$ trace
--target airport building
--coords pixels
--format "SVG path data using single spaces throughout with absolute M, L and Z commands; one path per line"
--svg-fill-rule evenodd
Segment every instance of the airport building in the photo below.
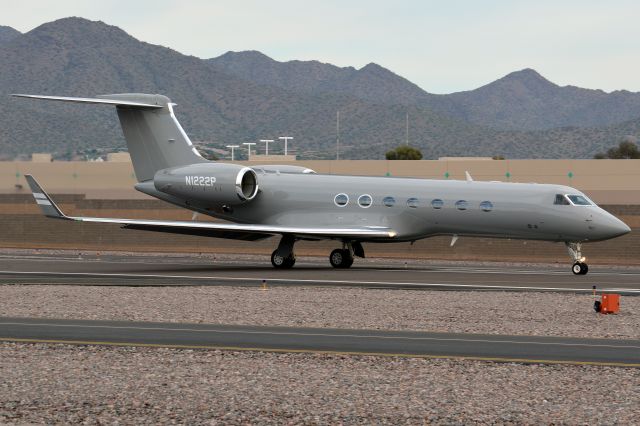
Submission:
M 373 176 L 410 177 L 433 179 L 453 179 L 464 180 L 466 170 L 478 181 L 503 181 L 529 183 L 548 183 L 572 186 L 586 193 L 599 204 L 640 205 L 640 160 L 493 160 L 481 158 L 464 158 L 448 157 L 438 160 L 400 161 L 378 160 L 317 160 L 297 161 L 291 156 L 271 156 L 253 155 L 250 162 L 235 162 L 243 165 L 274 164 L 295 165 L 310 168 L 318 173 Z M 145 199 L 149 197 L 134 190 L 135 177 L 128 153 L 110 153 L 106 162 L 62 161 L 51 162 L 50 154 L 38 154 L 30 161 L 0 162 L 0 194 L 18 194 L 27 191 L 24 174 L 34 174 L 52 193 L 83 194 L 88 198 L 131 199 Z
M 192 220 L 192 212 L 151 198 L 135 190 L 136 179 L 127 153 L 110 156 L 106 162 L 47 161 L 42 157 L 34 157 L 34 161 L 0 162 L 0 231 L 3 236 L 1 247 L 30 247 L 99 250 L 179 251 L 213 253 L 220 252 L 270 254 L 276 241 L 272 239 L 258 242 L 247 242 L 178 235 L 165 236 L 150 232 L 123 230 L 114 225 L 80 224 L 52 220 L 43 217 L 30 194 L 23 175 L 33 174 L 68 214 L 109 217 Z M 640 250 L 640 168 L 640 160 L 494 160 L 471 158 L 449 158 L 438 160 L 405 161 L 345 160 L 284 161 L 280 158 L 265 158 L 261 161 L 237 162 L 250 166 L 261 164 L 293 164 L 310 168 L 318 173 L 464 180 L 466 171 L 477 181 L 497 181 L 549 183 L 572 186 L 584 192 L 601 206 L 620 218 L 633 229 L 631 233 L 617 239 L 586 245 L 585 251 L 591 263 L 640 263 L 636 255 Z M 538 261 L 568 263 L 565 245 L 541 242 L 463 238 L 450 248 L 450 237 L 434 237 L 414 243 L 374 244 L 367 246 L 367 255 L 435 259 L 453 259 Z M 317 243 L 300 242 L 296 245 L 298 254 L 325 255 L 336 242 L 328 241 Z M 200 214 L 196 220 L 213 220 Z

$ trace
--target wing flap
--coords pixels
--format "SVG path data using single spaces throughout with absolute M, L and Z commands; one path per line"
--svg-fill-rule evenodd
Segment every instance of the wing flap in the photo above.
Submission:
M 258 241 L 272 237 L 272 235 L 266 234 L 254 233 L 243 231 L 234 231 L 215 229 L 204 229 L 164 226 L 160 226 L 136 224 L 122 225 L 123 228 L 128 229 L 176 234 L 194 236 L 210 237 L 228 239 L 250 241 Z

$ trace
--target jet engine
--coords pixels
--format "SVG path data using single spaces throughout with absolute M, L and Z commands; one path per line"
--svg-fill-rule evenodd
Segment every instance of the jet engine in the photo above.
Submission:
M 210 203 L 218 203 L 226 205 L 238 205 L 253 200 L 258 192 L 258 182 L 256 173 L 251 168 L 233 164 L 217 163 L 204 163 L 158 170 L 154 177 L 154 186 L 159 191 L 182 199 Z

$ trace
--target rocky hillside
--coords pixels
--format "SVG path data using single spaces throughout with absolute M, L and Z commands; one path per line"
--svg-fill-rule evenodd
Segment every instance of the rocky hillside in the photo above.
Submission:
M 334 65 L 313 61 L 300 61 L 278 62 L 257 51 L 229 52 L 216 58 L 209 59 L 209 63 L 220 71 L 263 85 L 272 86 L 300 93 L 317 95 L 326 94 L 347 94 L 358 99 L 384 104 L 419 105 L 431 96 L 413 83 L 374 63 L 369 64 L 359 70 L 352 67 L 341 68 Z
M 534 131 L 496 130 L 476 122 L 450 100 L 438 103 L 439 98 L 453 99 L 464 94 L 442 96 L 430 95 L 406 80 L 375 64 L 357 70 L 312 62 L 300 62 L 290 69 L 256 52 L 249 53 L 254 65 L 244 68 L 234 64 L 233 55 L 227 54 L 215 61 L 188 56 L 164 47 L 141 42 L 116 27 L 79 18 L 66 18 L 39 26 L 0 45 L 0 154 L 6 157 L 41 151 L 63 154 L 90 148 L 116 149 L 125 146 L 114 110 L 110 107 L 72 105 L 11 98 L 8 93 L 24 93 L 78 96 L 125 92 L 163 93 L 178 103 L 177 116 L 194 141 L 208 141 L 215 147 L 289 134 L 295 137 L 294 147 L 303 158 L 335 158 L 335 111 L 341 111 L 341 158 L 383 158 L 384 152 L 404 141 L 406 112 L 410 118 L 410 142 L 421 149 L 426 158 L 461 155 L 489 156 L 499 154 L 509 158 L 540 157 L 589 157 L 615 143 L 618 138 L 638 130 L 638 121 L 632 121 L 596 128 L 567 128 Z M 482 110 L 480 99 L 465 106 L 470 111 Z M 275 66 L 268 72 L 258 72 L 265 62 Z
M 599 90 L 593 90 L 570 86 L 561 87 L 549 81 L 531 68 L 514 72 L 492 83 L 471 91 L 455 93 L 447 96 L 456 107 L 462 116 L 466 117 L 470 122 L 496 127 L 522 130 L 545 129 L 573 126 L 580 127 L 593 127 L 614 124 L 633 119 L 640 118 L 640 94 L 626 91 L 617 91 L 609 93 Z
M 0 24 L 0 46 L 8 42 L 12 39 L 20 35 L 22 34 L 18 31 L 10 27 L 6 26 L 1 26 Z
M 547 80 L 534 70 L 528 69 L 514 72 L 496 81 L 474 90 L 444 95 L 430 94 L 409 81 L 376 64 L 370 64 L 359 70 L 352 67 L 341 68 L 315 61 L 300 61 L 278 62 L 257 51 L 231 52 L 209 60 L 217 69 L 255 83 L 288 89 L 296 92 L 313 94 L 334 93 L 346 94 L 364 100 L 385 104 L 412 105 L 427 108 L 468 122 L 498 129 L 521 130 L 538 130 L 572 126 L 581 127 L 592 127 L 615 124 L 640 117 L 640 94 L 626 91 L 606 92 L 569 86 L 561 87 Z

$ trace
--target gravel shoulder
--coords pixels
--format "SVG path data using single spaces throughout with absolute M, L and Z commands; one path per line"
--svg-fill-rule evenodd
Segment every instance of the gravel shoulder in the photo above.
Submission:
M 0 424 L 50 423 L 125 424 L 446 424 L 634 424 L 640 416 L 640 369 L 566 365 L 529 365 L 462 360 L 296 354 L 34 344 L 0 343 Z M 133 287 L 0 285 L 0 316 L 178 322 L 436 331 L 448 332 L 640 339 L 640 297 L 622 297 L 620 315 L 602 316 L 592 311 L 593 298 L 586 294 L 382 290 L 303 287 L 276 287 L 265 290 L 249 287 Z
M 640 339 L 640 297 L 622 297 L 621 313 L 617 315 L 600 315 L 593 311 L 593 298 L 589 295 L 545 293 L 384 290 L 304 287 L 274 287 L 264 291 L 257 287 L 159 287 L 45 286 L 0 286 L 0 311 L 2 316 L 55 318 L 176 322 L 366 329 L 412 330 L 442 332 L 633 339 Z
M 157 424 L 271 424 L 400 424 L 635 424 L 640 416 L 640 370 L 603 367 L 556 365 L 549 366 L 508 364 L 468 361 L 301 354 L 285 354 L 111 347 L 0 343 L 0 424 L 46 423 L 65 424 Z

